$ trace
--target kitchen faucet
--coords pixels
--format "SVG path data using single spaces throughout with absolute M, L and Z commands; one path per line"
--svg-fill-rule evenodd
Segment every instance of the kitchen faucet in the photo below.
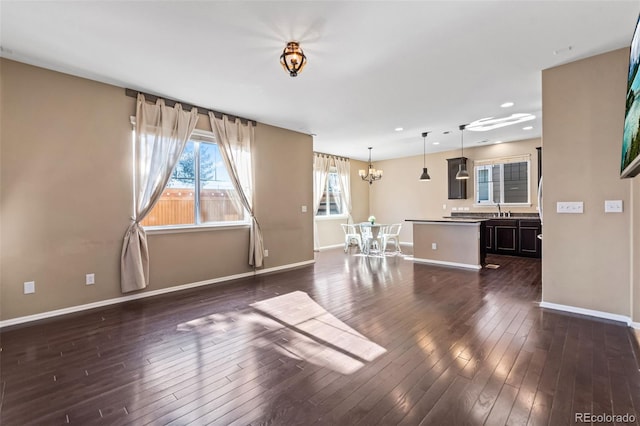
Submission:
M 497 204 L 498 212 L 498 217 L 502 217 L 501 207 L 499 203 Z

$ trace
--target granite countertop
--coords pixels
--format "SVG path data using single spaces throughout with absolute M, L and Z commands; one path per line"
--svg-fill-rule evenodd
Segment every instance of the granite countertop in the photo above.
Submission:
M 419 219 L 404 219 L 408 222 L 443 223 L 467 223 L 471 224 L 483 222 L 489 219 L 480 218 L 456 217 L 443 217 L 439 218 Z
M 452 212 L 450 216 L 446 216 L 444 217 L 459 218 L 472 218 L 495 219 L 539 219 L 539 215 L 533 212 L 529 213 L 511 213 L 511 216 L 505 216 L 499 217 L 495 215 L 498 213 L 485 213 L 465 212 L 461 213 L 457 212 Z

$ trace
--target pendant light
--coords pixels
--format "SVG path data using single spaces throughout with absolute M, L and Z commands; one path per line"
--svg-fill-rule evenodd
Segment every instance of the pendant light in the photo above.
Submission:
M 362 169 L 359 170 L 359 175 L 363 181 L 367 181 L 371 185 L 373 181 L 380 180 L 383 176 L 383 170 L 376 170 L 373 166 L 371 160 L 371 153 L 372 147 L 369 147 L 369 161 L 368 170 L 366 171 Z
M 426 138 L 429 133 L 430 132 L 424 132 L 421 134 L 423 138 L 423 171 L 419 179 L 421 181 L 430 181 L 431 179 L 428 173 L 426 165 Z
M 466 128 L 466 124 L 458 126 L 461 132 L 461 161 L 459 165 L 459 169 L 456 175 L 456 179 L 461 180 L 465 179 L 469 179 L 469 174 L 466 167 L 466 162 L 464 158 L 464 148 L 463 137 L 464 129 Z

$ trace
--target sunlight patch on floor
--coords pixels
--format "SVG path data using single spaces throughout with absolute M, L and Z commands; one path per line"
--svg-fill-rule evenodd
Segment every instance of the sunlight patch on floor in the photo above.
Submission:
M 384 348 L 371 341 L 361 334 L 329 313 L 314 301 L 305 292 L 297 291 L 251 304 L 253 308 L 287 327 L 287 336 L 285 341 L 278 343 L 283 353 L 289 353 L 314 364 L 329 368 L 344 374 L 351 374 L 364 366 L 366 362 L 370 362 L 386 352 Z

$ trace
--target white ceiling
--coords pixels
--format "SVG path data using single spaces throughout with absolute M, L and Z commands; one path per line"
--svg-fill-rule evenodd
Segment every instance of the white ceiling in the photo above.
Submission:
M 541 136 L 541 70 L 629 45 L 640 8 L 639 1 L 373 1 L 253 1 L 83 1 L 0 1 L 2 57 L 155 94 L 314 135 L 314 150 L 365 160 L 372 145 L 374 160 L 422 154 L 422 132 L 429 129 L 428 152 L 456 149 L 461 145 L 458 125 L 487 117 L 499 117 L 522 112 L 536 114 L 536 120 L 487 132 L 465 132 L 465 146 L 477 146 L 479 141 L 514 141 Z M 300 41 L 309 63 L 299 76 L 291 79 L 279 65 L 279 57 L 287 41 Z M 516 102 L 513 108 L 500 108 L 505 101 Z M 521 129 L 532 124 L 533 130 Z

